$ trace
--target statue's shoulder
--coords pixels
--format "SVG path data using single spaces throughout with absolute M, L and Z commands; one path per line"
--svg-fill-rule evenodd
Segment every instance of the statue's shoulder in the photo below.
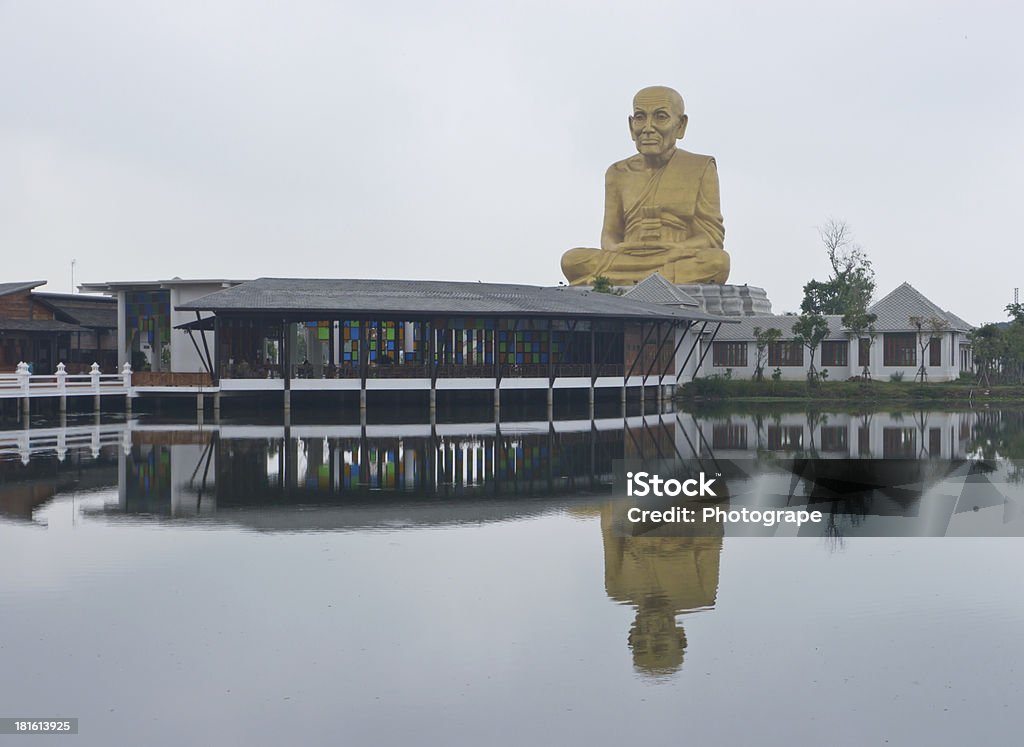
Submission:
M 675 161 L 679 160 L 680 164 L 692 169 L 698 169 L 703 170 L 710 165 L 713 169 L 716 164 L 715 160 L 713 156 L 694 153 L 677 148 L 676 156 L 671 160 Z
M 607 170 L 606 175 L 610 177 L 616 175 L 628 173 L 640 172 L 644 170 L 644 158 L 639 154 L 634 155 L 611 164 Z
M 689 152 L 678 148 L 671 162 L 673 168 L 694 172 L 701 173 L 709 167 L 716 168 L 716 163 L 713 156 Z M 644 172 L 646 168 L 643 156 L 638 153 L 632 156 L 614 163 L 607 169 L 606 176 L 612 177 L 629 173 Z

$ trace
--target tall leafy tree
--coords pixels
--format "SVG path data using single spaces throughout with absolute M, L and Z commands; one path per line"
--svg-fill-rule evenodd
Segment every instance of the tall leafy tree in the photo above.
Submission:
M 800 308 L 802 312 L 823 315 L 844 315 L 844 326 L 848 326 L 846 317 L 855 322 L 864 317 L 871 317 L 864 326 L 874 322 L 873 315 L 867 314 L 875 288 L 875 277 L 871 262 L 863 248 L 854 242 L 852 228 L 844 221 L 831 218 L 817 228 L 831 268 L 831 274 L 826 281 L 811 280 L 804 287 L 804 298 Z
M 779 339 L 782 335 L 782 331 L 776 328 L 770 328 L 763 330 L 760 326 L 756 326 L 753 331 L 755 338 L 756 360 L 755 371 L 753 377 L 755 381 L 763 381 L 764 364 L 766 359 L 766 351 L 771 344 Z
M 1000 362 L 1004 354 L 1005 344 L 1001 329 L 995 324 L 990 323 L 974 329 L 969 334 L 974 362 L 976 369 L 979 383 L 990 386 L 992 377 L 998 370 Z
M 925 356 L 935 338 L 948 328 L 947 322 L 940 318 L 932 316 L 927 317 L 913 316 L 909 318 L 909 323 L 917 329 L 918 346 L 920 351 L 920 365 L 915 377 L 923 384 L 927 377 L 927 371 L 925 363 Z
M 807 379 L 811 383 L 816 383 L 818 376 L 814 361 L 814 355 L 817 348 L 829 333 L 828 323 L 822 314 L 805 312 L 798 317 L 792 327 L 793 341 L 807 349 L 810 357 Z

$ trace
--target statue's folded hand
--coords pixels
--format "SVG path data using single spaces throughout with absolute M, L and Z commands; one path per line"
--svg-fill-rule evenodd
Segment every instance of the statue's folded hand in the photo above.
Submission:
M 689 241 L 682 243 L 648 242 L 641 241 L 639 242 L 623 242 L 615 246 L 615 251 L 640 256 L 658 254 L 664 256 L 664 261 L 669 262 L 696 257 L 702 246 L 698 243 Z

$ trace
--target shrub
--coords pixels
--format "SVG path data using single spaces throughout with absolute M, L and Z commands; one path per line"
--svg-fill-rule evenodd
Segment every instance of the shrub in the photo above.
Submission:
M 899 382 L 903 381 L 904 375 L 904 371 L 897 371 L 890 374 L 889 380 L 892 382 Z

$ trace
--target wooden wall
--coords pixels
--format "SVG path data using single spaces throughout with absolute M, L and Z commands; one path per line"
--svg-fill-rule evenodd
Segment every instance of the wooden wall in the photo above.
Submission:
M 23 291 L 0 296 L 0 318 L 28 320 L 26 319 L 47 320 L 55 319 L 51 310 L 31 297 L 31 291 L 27 289 Z

